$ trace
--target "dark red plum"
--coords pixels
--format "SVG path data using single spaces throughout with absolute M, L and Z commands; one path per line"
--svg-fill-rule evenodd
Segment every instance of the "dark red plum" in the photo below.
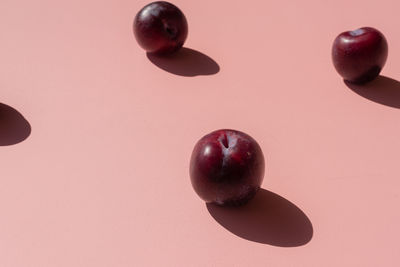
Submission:
M 250 136 L 242 132 L 234 130 L 224 129 L 215 131 L 203 137 L 198 141 L 193 150 L 190 162 L 190 174 L 192 186 L 197 194 L 207 203 L 213 203 L 224 206 L 234 206 L 241 205 L 253 198 L 260 187 L 263 180 L 265 167 L 264 158 L 262 151 L 258 143 Z
M 179 8 L 169 2 L 159 1 L 148 4 L 139 11 L 134 20 L 133 30 L 137 41 L 141 47 L 149 53 L 162 54 L 169 54 L 178 50 L 183 46 L 188 34 L 188 26 L 186 18 Z
M 366 83 L 376 78 L 380 73 L 386 61 L 388 54 L 388 44 L 383 34 L 374 28 L 368 27 L 364 27 L 351 31 L 344 32 L 338 35 L 334 41 L 332 49 L 332 55 L 333 63 L 338 73 L 342 76 L 344 80 L 354 83 Z

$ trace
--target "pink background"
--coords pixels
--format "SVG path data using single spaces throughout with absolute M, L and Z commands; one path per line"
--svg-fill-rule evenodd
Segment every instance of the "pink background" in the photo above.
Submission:
M 363 1 L 359 0 L 251 1 L 173 1 L 186 14 L 189 24 L 189 36 L 185 46 L 199 52 L 185 50 L 176 60 L 165 61 L 149 58 L 136 43 L 131 28 L 133 17 L 147 1 L 83 0 L 58 1 L 50 0 L 0 0 L 0 86 L 3 114 L 0 138 L 0 267 L 151 266 L 399 266 L 400 184 L 400 82 L 400 41 L 399 0 Z M 205 134 L 220 128 L 234 128 L 248 133 L 258 141 L 266 156 L 267 167 L 263 187 L 277 195 L 263 191 L 247 206 L 237 210 L 208 208 L 193 191 L 188 176 L 189 157 L 196 141 Z M 332 66 L 330 54 L 331 44 L 338 33 L 362 26 L 373 26 L 385 33 L 389 44 L 389 58 L 380 78 L 365 88 L 347 88 Z

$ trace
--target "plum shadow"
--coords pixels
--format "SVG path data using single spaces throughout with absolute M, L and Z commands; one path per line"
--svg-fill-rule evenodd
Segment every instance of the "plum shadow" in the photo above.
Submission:
M 16 144 L 21 142 L 25 140 L 30 135 L 31 131 L 31 127 L 28 121 L 18 111 L 11 107 L 7 105 L 0 103 L 0 146 L 7 146 Z
M 400 108 L 400 82 L 396 80 L 383 76 L 379 76 L 371 82 L 364 84 L 356 84 L 346 81 L 344 81 L 347 87 L 359 95 L 372 101 L 377 103 L 395 108 Z
M 192 49 L 186 48 L 182 48 L 172 55 L 160 56 L 154 54 L 148 53 L 147 54 L 148 59 L 155 65 L 161 69 L 176 75 L 190 77 L 202 75 L 212 75 L 218 73 L 220 69 L 219 65 L 210 57 L 198 51 Z
M 214 204 L 206 204 L 208 210 L 212 217 L 222 226 L 232 233 L 244 239 L 260 243 L 281 247 L 295 247 L 305 245 L 312 239 L 313 233 L 313 227 L 311 222 L 302 210 L 288 200 L 274 193 L 264 189 L 260 189 L 253 200 L 243 206 L 235 207 L 221 207 Z

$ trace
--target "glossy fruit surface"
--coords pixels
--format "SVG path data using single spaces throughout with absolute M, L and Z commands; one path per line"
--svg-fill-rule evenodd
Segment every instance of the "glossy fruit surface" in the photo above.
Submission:
M 205 136 L 198 141 L 193 150 L 190 163 L 190 176 L 193 187 L 197 194 L 207 203 L 214 203 L 220 205 L 242 205 L 255 196 L 263 180 L 265 166 L 263 153 L 257 142 L 250 136 L 242 132 L 234 130 L 223 129 L 215 131 Z
M 368 27 L 363 27 L 353 31 L 349 31 L 339 34 L 334 41 L 332 49 L 332 57 L 333 63 L 338 73 L 347 81 L 355 83 L 364 83 L 372 80 L 379 75 L 387 59 L 388 53 L 388 44 L 383 34 L 374 28 Z
M 149 53 L 164 54 L 169 54 L 175 52 L 183 46 L 188 34 L 188 27 L 186 18 L 179 8 L 170 3 L 162 1 L 157 1 L 149 4 L 142 8 L 135 17 L 133 26 L 134 34 L 139 45 Z

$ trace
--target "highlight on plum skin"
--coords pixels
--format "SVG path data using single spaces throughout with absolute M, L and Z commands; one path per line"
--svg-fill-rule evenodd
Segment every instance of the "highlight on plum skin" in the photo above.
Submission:
M 201 199 L 208 203 L 212 203 L 223 206 L 238 206 L 246 203 L 255 196 L 261 185 L 263 180 L 265 169 L 265 162 L 263 153 L 258 143 L 252 137 L 245 133 L 236 130 L 222 129 L 210 133 L 201 138 L 196 144 L 191 155 L 190 166 L 190 175 L 192 186 Z
M 346 81 L 359 84 L 366 83 L 375 79 L 380 73 L 386 62 L 388 55 L 388 45 L 385 36 L 377 29 L 370 27 L 363 27 L 351 31 L 347 31 L 340 34 L 335 38 L 332 48 L 332 58 L 334 66 L 337 71 Z
M 188 26 L 186 18 L 182 11 L 177 7 L 169 2 L 161 1 L 153 2 L 147 5 L 140 10 L 135 17 L 133 25 L 133 29 L 135 37 L 138 43 L 145 51 L 159 55 L 171 54 L 178 50 L 183 46 L 188 34 Z

